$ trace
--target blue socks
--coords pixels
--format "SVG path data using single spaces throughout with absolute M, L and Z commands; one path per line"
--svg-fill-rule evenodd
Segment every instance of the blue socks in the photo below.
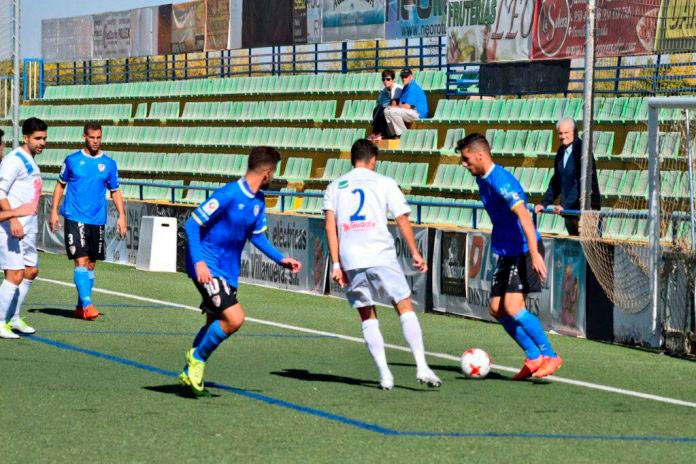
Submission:
M 90 296 L 91 295 L 93 287 L 94 287 L 95 275 L 95 270 L 88 270 L 88 274 L 90 279 L 89 292 Z M 78 293 L 77 306 L 84 307 L 84 306 L 80 297 L 79 292 Z
M 531 339 L 544 356 L 555 357 L 556 355 L 548 339 L 538 318 L 523 308 L 522 310 L 513 317 L 517 323 Z
M 74 280 L 77 290 L 79 299 L 83 307 L 88 306 L 92 304 L 91 296 L 93 280 L 90 279 L 89 270 L 85 267 L 76 267 L 74 270 Z
M 195 337 L 192 346 L 192 348 L 197 348 L 200 344 L 203 338 L 206 334 L 208 329 L 208 325 L 203 325 Z
M 216 320 L 209 327 L 205 334 L 200 341 L 199 345 L 195 348 L 193 356 L 200 361 L 206 361 L 217 347 L 226 339 L 230 336 L 222 330 L 220 322 Z
M 538 347 L 521 326 L 513 317 L 506 316 L 499 321 L 511 338 L 513 338 L 524 351 L 527 359 L 533 360 L 542 355 Z

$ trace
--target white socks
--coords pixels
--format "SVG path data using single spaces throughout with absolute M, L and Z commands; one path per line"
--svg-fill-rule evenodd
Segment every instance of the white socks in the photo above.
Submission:
M 408 344 L 413 354 L 417 366 L 417 370 L 421 371 L 425 369 L 429 369 L 425 358 L 423 338 L 421 328 L 416 313 L 412 311 L 404 313 L 400 316 L 400 320 L 404 337 Z
M 18 286 L 15 285 L 4 279 L 0 287 L 0 324 L 4 324 L 8 321 L 7 316 L 15 313 L 16 311 L 18 296 Z
M 18 294 L 16 306 L 14 313 L 11 318 L 12 321 L 18 321 L 20 317 L 20 313 L 21 307 L 31 287 L 34 280 L 24 279 L 21 283 L 18 288 Z
M 379 321 L 376 319 L 369 319 L 362 322 L 363 337 L 374 360 L 380 372 L 380 378 L 384 379 L 391 376 L 387 363 L 383 337 L 379 328 Z

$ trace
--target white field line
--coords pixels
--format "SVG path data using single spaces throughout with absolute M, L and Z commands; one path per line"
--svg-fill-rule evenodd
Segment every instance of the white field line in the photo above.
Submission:
M 672 398 L 588 382 L 554 376 L 550 376 L 545 378 L 555 382 L 612 393 L 696 409 L 696 403 Z M 321 335 L 358 343 L 364 344 L 364 340 L 361 338 L 313 329 L 248 317 L 247 321 L 259 324 L 301 332 L 317 335 Z M 200 308 L 192 306 L 155 299 L 104 289 L 94 288 L 93 291 L 109 295 L 145 302 L 200 312 Z M 444 353 L 426 352 L 427 356 L 459 362 L 459 357 Z M 37 280 L 67 287 L 75 287 L 72 283 L 39 277 Z M 519 369 L 511 367 L 493 364 L 491 368 L 501 371 L 516 373 Z M 388 348 L 401 351 L 410 352 L 410 348 L 392 344 L 384 344 Z

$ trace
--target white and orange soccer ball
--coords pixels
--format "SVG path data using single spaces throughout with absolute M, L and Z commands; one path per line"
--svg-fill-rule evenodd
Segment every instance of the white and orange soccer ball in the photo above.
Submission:
M 478 379 L 482 379 L 486 377 L 490 371 L 491 363 L 489 355 L 484 351 L 478 348 L 470 348 L 463 353 L 461 357 L 461 368 L 463 373 L 467 378 Z

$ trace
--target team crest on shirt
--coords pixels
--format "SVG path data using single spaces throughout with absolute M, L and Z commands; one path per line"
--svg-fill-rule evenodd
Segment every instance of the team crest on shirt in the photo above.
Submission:
M 100 172 L 104 172 L 106 168 L 105 164 L 99 163 L 98 165 L 98 169 Z
M 253 213 L 255 217 L 258 216 L 258 215 L 260 211 L 260 207 L 259 205 L 255 205 L 253 209 Z
M 219 207 L 219 203 L 217 199 L 213 198 L 203 205 L 202 208 L 205 213 L 209 215 L 213 214 Z

